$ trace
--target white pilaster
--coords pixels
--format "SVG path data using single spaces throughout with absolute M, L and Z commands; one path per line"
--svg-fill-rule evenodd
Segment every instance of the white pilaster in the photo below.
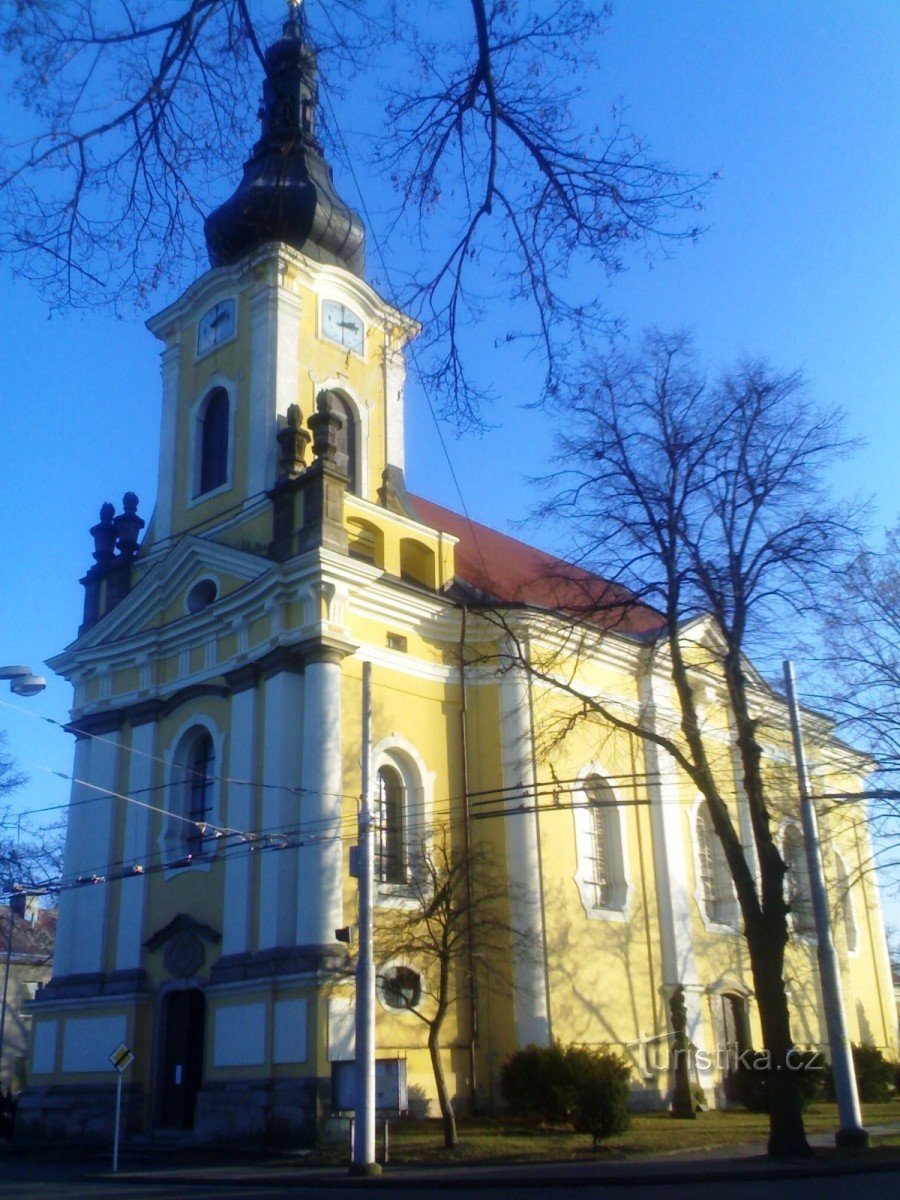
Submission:
M 283 261 L 279 260 L 269 263 L 270 281 L 252 298 L 250 309 L 250 366 L 248 458 L 248 494 L 252 496 L 272 487 L 275 481 L 277 450 L 275 437 L 278 414 L 285 415 L 290 404 L 298 400 L 298 364 L 301 303 L 300 298 L 283 286 Z
M 507 869 L 510 888 L 510 921 L 516 935 L 513 956 L 516 1043 L 519 1048 L 529 1044 L 550 1045 L 550 1025 L 547 1004 L 547 973 L 541 892 L 537 813 L 533 811 L 516 812 L 521 803 L 530 808 L 537 804 L 535 780 L 528 678 L 523 669 L 517 667 L 506 671 L 500 682 L 501 733 L 504 788 L 508 812 L 504 820 L 507 848 Z
M 342 808 L 341 655 L 336 651 L 322 649 L 307 661 L 305 669 L 305 703 L 303 729 L 301 782 L 305 847 L 300 851 L 300 870 L 308 885 L 301 894 L 297 911 L 297 943 L 301 945 L 324 945 L 335 943 L 335 930 L 343 926 L 341 817 Z
M 249 688 L 234 694 L 231 702 L 228 801 L 223 823 L 230 828 L 244 832 L 256 829 L 253 810 L 255 770 L 254 772 L 256 729 L 257 689 Z M 230 839 L 225 865 L 223 932 L 222 951 L 224 955 L 243 953 L 251 951 L 251 894 L 252 866 L 250 854 L 241 848 L 236 839 Z
M 663 749 L 647 738 L 644 742 L 647 774 L 662 960 L 662 983 L 668 1011 L 668 999 L 679 984 L 683 986 L 687 1018 L 686 1035 L 699 1051 L 705 1047 L 702 1018 L 703 987 L 699 978 L 692 933 L 692 900 L 688 877 L 688 864 L 692 859 L 692 851 L 685 838 L 686 805 L 683 805 L 675 760 Z M 659 677 L 654 677 L 652 667 L 645 671 L 640 681 L 643 724 L 650 731 L 669 732 L 663 725 L 660 713 L 664 685 Z M 700 1076 L 703 1087 L 712 1086 L 712 1076 Z
M 79 875 L 104 877 L 112 865 L 117 806 L 126 802 L 104 794 L 99 789 L 117 791 L 120 741 L 122 736 L 116 731 L 94 738 L 90 756 L 90 780 L 94 786 L 81 797 L 90 801 L 82 807 L 85 812 L 79 842 L 79 859 L 75 874 Z M 106 882 L 88 883 L 75 888 L 75 936 L 71 959 L 71 972 L 76 973 L 100 973 L 104 967 L 110 887 Z
M 404 397 L 406 366 L 402 349 L 392 345 L 386 340 L 385 349 L 384 385 L 385 393 L 385 445 L 386 465 L 403 469 L 405 460 Z
M 261 829 L 275 844 L 281 836 L 295 843 L 303 809 L 297 790 L 300 779 L 300 748 L 304 694 L 304 680 L 297 672 L 281 671 L 264 682 L 264 717 L 261 777 L 265 783 L 261 798 Z M 295 848 L 279 849 L 265 849 L 260 858 L 259 949 L 295 945 L 295 919 L 298 884 L 298 856 L 302 853 Z M 315 886 L 314 878 L 305 876 L 306 886 Z
M 182 353 L 181 343 L 176 341 L 169 345 L 161 355 L 162 405 L 159 470 L 156 505 L 154 512 L 154 535 L 157 541 L 162 541 L 172 534 L 172 518 L 177 477 L 176 453 L 178 440 L 177 425 L 178 398 Z
M 90 840 L 85 826 L 89 817 L 90 805 L 85 803 L 93 793 L 77 781 L 90 779 L 91 738 L 81 736 L 76 740 L 72 773 L 73 781 L 71 788 L 63 865 L 63 879 L 68 883 L 74 882 L 80 871 L 84 844 Z M 79 925 L 79 890 L 67 888 L 60 893 L 57 930 L 53 969 L 54 978 L 69 975 L 75 970 L 73 964 Z
M 118 923 L 116 931 L 116 952 L 115 965 L 117 970 L 138 969 L 141 965 L 144 914 L 147 894 L 147 877 L 141 873 L 125 878 L 117 885 L 120 889 Z M 135 727 L 132 733 L 127 793 L 145 802 L 151 795 L 149 789 L 153 786 L 157 726 L 154 721 Z M 150 845 L 150 813 L 148 809 L 135 804 L 128 804 L 125 813 L 124 845 L 122 855 L 124 870 L 134 865 L 146 866 Z

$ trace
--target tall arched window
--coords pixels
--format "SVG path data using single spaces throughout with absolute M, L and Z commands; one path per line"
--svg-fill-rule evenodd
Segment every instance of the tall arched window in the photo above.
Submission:
M 737 904 L 731 877 L 723 846 L 714 829 L 707 802 L 703 801 L 697 808 L 695 820 L 695 829 L 698 875 L 698 890 L 706 920 L 715 924 L 732 925 L 737 922 Z
M 855 953 L 858 948 L 858 932 L 850 887 L 850 878 L 846 864 L 839 853 L 835 851 L 835 859 L 837 898 L 844 926 L 847 950 L 851 953 Z
M 581 825 L 580 867 L 583 890 L 589 908 L 616 912 L 624 910 L 627 896 L 627 882 L 625 876 L 620 813 L 615 796 L 608 782 L 599 775 L 591 774 L 585 779 L 583 787 L 586 804 L 587 822 L 576 822 Z
M 783 842 L 783 855 L 787 870 L 786 878 L 787 898 L 791 914 L 791 922 L 794 932 L 801 935 L 815 934 L 815 926 L 809 877 L 803 836 L 799 826 L 790 823 L 784 829 Z
M 212 815 L 215 762 L 214 744 L 209 732 L 205 730 L 198 734 L 190 747 L 186 765 L 185 782 L 185 814 L 191 824 L 187 826 L 186 847 L 189 854 L 202 855 L 206 836 L 205 827 Z
M 336 460 L 338 465 L 348 476 L 347 490 L 359 495 L 359 478 L 357 425 L 353 408 L 345 398 L 338 394 L 333 394 L 334 412 L 340 417 L 342 424 L 336 435 L 337 449 Z
M 375 843 L 374 850 L 376 879 L 385 883 L 406 883 L 408 879 L 408 867 L 405 840 L 405 818 L 406 800 L 404 783 L 399 772 L 393 766 L 381 766 L 377 773 L 377 788 L 375 801 L 374 824 Z
M 202 495 L 223 485 L 227 481 L 228 469 L 229 414 L 229 397 L 224 388 L 219 387 L 212 390 L 206 398 L 201 410 L 198 484 L 197 495 Z

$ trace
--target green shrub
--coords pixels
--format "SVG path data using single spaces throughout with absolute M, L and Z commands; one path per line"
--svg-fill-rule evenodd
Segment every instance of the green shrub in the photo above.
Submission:
M 557 1045 L 546 1047 L 530 1045 L 515 1052 L 502 1068 L 500 1081 L 502 1094 L 511 1111 L 516 1115 L 548 1124 L 565 1124 L 569 1119 L 572 1102 L 564 1048 Z
M 851 1046 L 859 1100 L 866 1102 L 882 1102 L 890 1099 L 896 1089 L 895 1076 L 898 1069 L 896 1065 L 886 1060 L 880 1050 L 873 1045 L 864 1044 Z M 829 1066 L 825 1074 L 825 1092 L 827 1099 L 835 1100 L 835 1092 L 833 1074 Z
M 602 1139 L 626 1131 L 630 1125 L 631 1115 L 628 1108 L 631 1068 L 627 1059 L 607 1048 L 590 1049 L 571 1045 L 566 1052 L 567 1065 L 572 1077 L 574 1100 L 571 1121 L 576 1131 L 590 1134 L 596 1149 Z
M 528 1046 L 518 1051 L 504 1064 L 501 1074 L 501 1091 L 513 1114 L 550 1124 L 570 1123 L 577 1131 L 591 1134 L 596 1148 L 602 1138 L 624 1131 L 631 1123 L 628 1109 L 630 1066 L 627 1059 L 605 1047 L 595 1048 L 556 1045 L 549 1047 Z
M 739 1060 L 737 1068 L 731 1073 L 731 1082 L 738 1100 L 749 1112 L 768 1113 L 770 1109 L 770 1087 L 772 1075 L 772 1066 L 763 1064 L 762 1055 L 756 1056 L 753 1050 Z M 815 1051 L 805 1052 L 794 1049 L 791 1058 L 800 1096 L 801 1107 L 805 1111 L 821 1091 L 827 1072 L 821 1053 Z

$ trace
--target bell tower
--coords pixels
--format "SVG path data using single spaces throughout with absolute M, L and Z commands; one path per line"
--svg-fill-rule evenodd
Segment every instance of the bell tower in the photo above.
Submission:
M 299 9 L 293 5 L 279 39 L 266 51 L 261 134 L 243 168 L 242 179 L 232 196 L 210 214 L 204 225 L 211 268 L 179 300 L 147 323 L 162 343 L 163 406 L 159 482 L 155 516 L 144 542 L 144 554 L 190 533 L 212 534 L 231 544 L 277 545 L 283 557 L 285 504 L 276 502 L 278 533 L 264 530 L 258 517 L 286 476 L 299 476 L 311 462 L 314 436 L 310 424 L 326 406 L 335 419 L 332 468 L 346 476 L 346 492 L 376 504 L 387 471 L 394 480 L 403 469 L 403 347 L 417 331 L 417 325 L 384 301 L 363 279 L 365 231 L 358 214 L 339 197 L 316 133 L 317 65 Z

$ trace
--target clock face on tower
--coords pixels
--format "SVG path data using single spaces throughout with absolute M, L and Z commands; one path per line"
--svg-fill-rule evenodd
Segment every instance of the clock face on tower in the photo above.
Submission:
M 211 307 L 201 318 L 198 324 L 197 351 L 199 355 L 232 338 L 235 331 L 235 301 L 230 299 L 220 301 Z
M 322 305 L 322 330 L 323 336 L 356 353 L 362 355 L 364 350 L 364 324 L 361 318 L 340 302 L 332 300 L 325 300 Z

